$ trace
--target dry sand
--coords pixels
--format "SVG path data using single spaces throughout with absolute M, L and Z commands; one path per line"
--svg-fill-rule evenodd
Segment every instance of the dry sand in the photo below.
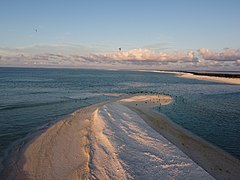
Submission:
M 186 78 L 202 80 L 214 82 L 216 82 L 230 84 L 240 84 L 240 78 L 233 78 L 217 77 L 209 76 L 195 75 L 191 73 L 178 72 L 172 71 L 151 71 L 154 72 L 171 73 L 177 74 L 179 77 Z
M 48 129 L 27 146 L 19 163 L 15 177 L 12 179 L 214 179 L 205 170 L 220 179 L 234 179 L 239 173 L 239 161 L 197 138 L 164 118 L 158 113 L 152 110 L 152 107 L 159 105 L 165 105 L 171 102 L 171 96 L 137 96 L 117 101 L 90 106 L 79 110 L 74 113 L 67 119 L 57 123 Z M 197 165 L 196 162 L 202 166 Z M 187 153 L 191 158 L 186 155 Z
M 174 144 L 185 153 L 193 160 L 202 167 L 209 173 L 213 176 L 218 179 L 239 179 L 240 175 L 240 161 L 229 154 L 216 147 L 212 145 L 200 138 L 194 135 L 190 132 L 182 128 L 168 119 L 163 115 L 152 109 L 151 107 L 155 106 L 155 101 L 151 101 L 147 103 L 153 103 L 149 106 L 144 102 L 138 103 L 138 105 L 134 102 L 124 104 L 132 110 L 138 113 L 140 117 L 146 121 L 149 126 L 150 126 Z
M 110 157 L 115 157 L 114 159 L 121 163 L 120 172 L 124 172 L 124 176 L 113 176 L 111 175 L 118 171 L 113 171 L 108 167 L 108 171 L 111 176 L 97 176 L 99 179 L 103 179 L 107 177 L 107 179 L 179 179 L 213 179 L 209 174 L 194 162 L 180 150 L 161 135 L 148 126 L 144 120 L 139 115 L 120 103 L 113 103 L 105 105 L 99 109 L 99 117 L 104 121 L 105 127 L 103 133 L 111 143 L 114 148 L 110 153 L 107 149 L 106 154 L 111 154 Z M 97 165 L 101 167 L 101 163 Z
M 29 145 L 24 153 L 24 164 L 20 165 L 20 172 L 18 172 L 16 179 L 90 179 L 89 158 L 89 141 L 90 131 L 92 120 L 92 116 L 94 112 L 99 106 L 91 106 L 86 108 L 81 109 L 75 112 L 67 119 L 59 122 L 47 129 L 47 131 L 40 135 L 34 142 Z

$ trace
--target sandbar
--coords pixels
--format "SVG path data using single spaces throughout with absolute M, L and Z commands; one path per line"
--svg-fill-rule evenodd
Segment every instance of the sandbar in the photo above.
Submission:
M 226 152 L 211 144 L 207 142 L 199 137 L 184 129 L 172 121 L 162 114 L 152 109 L 152 107 L 156 106 L 156 102 L 157 96 L 155 99 L 151 98 L 151 101 L 145 102 L 138 102 L 137 106 L 135 101 L 125 104 L 129 108 L 139 114 L 140 117 L 145 120 L 146 123 L 158 132 L 175 145 L 180 149 L 199 165 L 203 168 L 216 179 L 238 179 L 240 175 L 240 161 L 232 156 Z M 146 105 L 150 103 L 152 105 Z
M 159 113 L 153 110 L 153 107 L 166 105 L 172 102 L 171 96 L 157 95 L 139 95 L 137 96 L 120 98 L 116 100 L 102 103 L 83 108 L 71 114 L 68 118 L 58 122 L 49 128 L 27 145 L 17 165 L 16 172 L 12 172 L 11 178 L 14 179 L 212 179 L 216 178 L 223 179 L 233 179 L 239 175 L 239 161 L 227 154 L 181 128 L 176 125 Z

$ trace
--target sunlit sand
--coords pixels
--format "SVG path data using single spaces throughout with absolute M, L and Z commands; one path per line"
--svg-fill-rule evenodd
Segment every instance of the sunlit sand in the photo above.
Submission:
M 153 129 L 147 124 L 154 119 L 147 117 L 150 109 L 155 106 L 162 106 L 171 103 L 172 98 L 168 96 L 158 95 L 140 95 L 119 100 L 90 106 L 79 110 L 75 112 L 68 118 L 53 125 L 30 143 L 25 150 L 21 159 L 18 163 L 18 169 L 14 178 L 39 179 L 138 179 L 140 178 L 147 179 L 213 179 L 213 177 L 176 146 L 172 142 L 181 140 L 175 137 L 176 133 L 182 136 L 186 136 L 180 131 L 173 132 L 171 138 L 172 143 L 164 137 L 167 133 L 163 136 L 157 132 L 158 126 Z M 166 127 L 163 122 L 163 128 L 171 127 L 168 133 L 172 133 L 172 128 L 176 128 L 174 124 L 169 123 Z M 182 143 L 189 145 L 188 139 L 184 139 Z M 198 147 L 192 142 L 193 148 Z M 195 150 L 190 148 L 186 152 Z M 203 146 L 200 142 L 199 148 Z M 197 150 L 195 155 L 199 153 Z

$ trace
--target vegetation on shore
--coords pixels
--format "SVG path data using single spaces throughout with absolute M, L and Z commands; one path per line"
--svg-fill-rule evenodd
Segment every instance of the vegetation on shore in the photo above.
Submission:
M 232 78 L 240 78 L 240 74 L 232 73 L 234 74 L 227 74 L 223 72 L 221 73 L 205 72 L 201 72 L 185 71 L 177 71 L 165 70 L 163 71 L 169 72 L 173 72 L 186 73 L 190 73 L 194 75 L 207 76 L 217 77 Z

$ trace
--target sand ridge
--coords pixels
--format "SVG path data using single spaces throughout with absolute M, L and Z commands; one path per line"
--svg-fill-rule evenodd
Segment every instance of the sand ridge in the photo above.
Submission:
M 144 106 L 138 105 L 136 107 L 136 104 L 131 102 L 132 103 L 124 103 L 127 107 L 139 114 L 140 117 L 150 126 L 174 144 L 198 164 L 202 167 L 209 173 L 218 179 L 237 179 L 240 175 L 240 161 L 229 154 L 207 142 L 199 137 L 184 129 L 173 122 L 163 115 L 153 109 L 152 106 L 146 106 L 144 102 Z
M 156 131 L 161 130 L 162 127 L 153 123 L 159 121 L 159 116 L 150 111 L 152 107 L 166 105 L 172 102 L 171 96 L 155 95 L 136 96 L 127 97 L 109 102 L 83 108 L 75 112 L 67 119 L 59 122 L 49 128 L 31 143 L 26 149 L 24 153 L 24 162 L 20 167 L 15 179 L 22 179 L 20 177 L 26 177 L 23 179 L 124 179 L 131 179 L 143 177 L 153 179 L 164 177 L 167 179 L 176 178 L 213 179 L 210 175 L 173 144 Z M 171 128 L 176 128 L 176 125 L 170 123 L 163 127 L 171 130 L 167 131 L 169 135 L 164 137 L 175 138 L 176 144 L 187 143 L 188 139 L 176 139 L 175 135 Z M 181 136 L 185 135 L 184 131 L 177 131 Z M 203 153 L 198 151 L 197 154 L 203 155 Z M 167 122 L 160 121 L 163 125 Z M 155 126 L 154 131 L 150 126 Z M 194 148 L 189 150 L 194 151 Z
M 90 178 L 89 174 L 90 170 L 88 165 L 89 159 L 89 130 L 91 123 L 92 114 L 97 107 L 90 107 L 84 108 L 72 114 L 70 118 L 59 122 L 52 126 L 45 132 L 36 139 L 33 143 L 29 145 L 24 154 L 26 163 L 25 161 L 22 171 L 26 174 L 26 179 L 88 179 Z

